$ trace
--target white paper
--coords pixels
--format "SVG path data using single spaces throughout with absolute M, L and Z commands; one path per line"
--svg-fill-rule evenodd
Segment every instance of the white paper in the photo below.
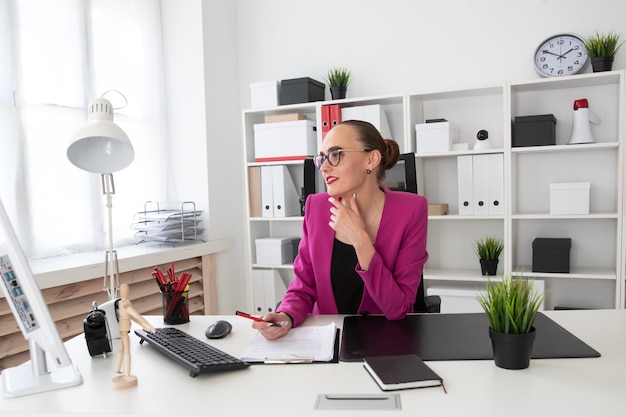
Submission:
M 276 340 L 271 341 L 266 339 L 259 333 L 255 334 L 253 339 L 240 359 L 246 362 L 257 362 L 274 361 L 295 362 L 302 360 L 322 361 L 327 362 L 333 359 L 335 339 L 336 335 L 336 327 L 334 323 L 322 326 L 313 326 L 299 327 L 292 329 L 284 336 Z

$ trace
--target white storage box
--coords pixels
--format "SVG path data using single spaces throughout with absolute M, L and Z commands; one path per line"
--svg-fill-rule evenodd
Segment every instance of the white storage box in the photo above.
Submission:
M 275 107 L 279 105 L 280 89 L 281 86 L 280 81 L 275 80 L 273 81 L 256 82 L 250 84 L 251 98 L 251 108 L 262 108 Z
M 441 299 L 441 313 L 471 313 L 484 312 L 476 298 L 479 292 L 478 289 L 463 288 L 441 287 L 431 286 L 433 287 L 428 287 L 426 291 L 427 295 L 438 295 Z
M 550 184 L 550 215 L 564 215 L 589 214 L 589 203 L 590 183 L 585 182 L 579 183 L 554 183 Z
M 416 153 L 420 154 L 442 152 L 450 151 L 453 149 L 453 145 L 459 142 L 459 131 L 457 126 L 449 122 L 435 122 L 433 123 L 428 123 L 416 124 Z
M 376 104 L 372 105 L 349 107 L 341 107 L 341 121 L 352 120 L 360 120 L 368 122 L 378 129 L 384 139 L 392 139 L 389 125 L 384 110 L 381 105 Z
M 273 237 L 269 238 L 259 238 L 255 240 L 256 252 L 256 263 L 266 265 L 280 265 L 292 262 L 293 260 L 293 250 L 292 241 L 295 237 Z
M 308 120 L 301 120 L 297 121 L 257 124 L 254 125 L 254 148 L 255 160 L 258 162 L 277 161 L 296 160 L 304 160 L 308 156 L 312 156 L 316 154 L 316 126 L 314 121 Z

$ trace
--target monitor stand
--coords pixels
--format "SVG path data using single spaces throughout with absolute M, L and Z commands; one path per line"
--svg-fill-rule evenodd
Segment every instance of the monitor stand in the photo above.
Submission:
M 16 397 L 44 392 L 78 385 L 82 383 L 82 378 L 78 370 L 73 363 L 67 366 L 53 368 L 52 372 L 48 370 L 45 351 L 37 344 L 35 340 L 30 340 L 29 344 L 31 360 L 15 367 L 3 370 L 1 374 L 2 389 L 4 397 Z

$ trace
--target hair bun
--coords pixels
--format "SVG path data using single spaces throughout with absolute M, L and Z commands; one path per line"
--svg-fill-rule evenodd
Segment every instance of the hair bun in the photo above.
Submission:
M 399 147 L 398 143 L 394 140 L 390 139 L 384 139 L 386 147 L 386 151 L 383 159 L 384 161 L 384 169 L 386 170 L 390 169 L 395 166 L 399 159 L 400 153 Z

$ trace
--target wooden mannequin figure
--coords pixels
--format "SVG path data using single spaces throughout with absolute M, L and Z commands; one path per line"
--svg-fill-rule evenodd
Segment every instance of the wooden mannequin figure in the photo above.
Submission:
M 125 389 L 133 387 L 137 385 L 137 380 L 136 376 L 130 374 L 131 364 L 131 357 L 129 341 L 129 334 L 131 327 L 131 320 L 136 322 L 146 331 L 155 332 L 155 328 L 147 321 L 132 307 L 132 302 L 128 299 L 129 287 L 127 284 L 120 284 L 120 298 L 118 306 L 119 324 L 119 328 L 121 339 L 120 348 L 117 359 L 116 373 L 121 374 L 113 378 L 113 388 L 118 389 Z M 122 371 L 122 364 L 123 366 L 123 374 Z

